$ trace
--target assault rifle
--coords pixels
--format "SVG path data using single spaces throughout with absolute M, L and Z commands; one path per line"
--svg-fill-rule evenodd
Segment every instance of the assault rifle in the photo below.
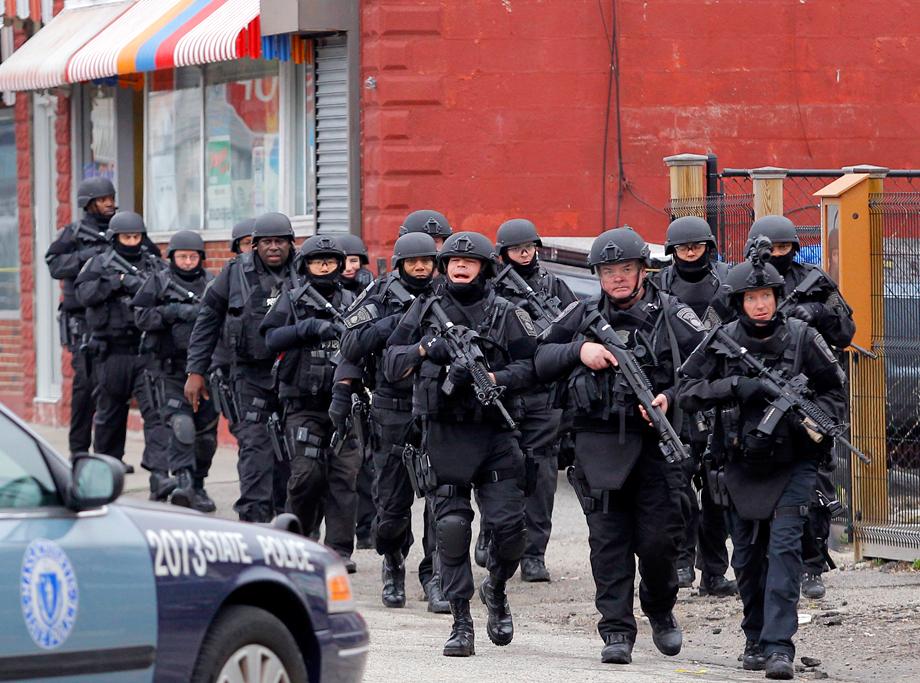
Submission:
M 602 345 L 615 357 L 619 370 L 644 409 L 659 437 L 659 447 L 668 463 L 678 463 L 690 457 L 688 449 L 681 441 L 678 434 L 667 418 L 665 412 L 658 406 L 652 405 L 655 395 L 650 381 L 638 363 L 634 354 L 625 344 L 599 312 L 595 312 L 586 322 L 588 328 Z
M 76 221 L 73 225 L 74 234 L 77 236 L 82 236 L 91 241 L 99 243 L 103 243 L 107 242 L 106 236 L 106 232 L 102 232 L 96 231 L 82 224 L 82 221 Z
M 505 280 L 508 287 L 519 296 L 524 296 L 544 326 L 547 325 L 561 313 L 559 297 L 550 297 L 547 293 L 535 291 L 523 277 L 509 264 L 495 277 L 494 281 L 496 285 Z
M 454 363 L 465 367 L 471 374 L 475 396 L 482 406 L 494 406 L 500 413 L 505 422 L 512 430 L 516 428 L 516 424 L 501 401 L 504 387 L 497 386 L 489 376 L 483 352 L 479 345 L 482 338 L 476 331 L 462 326 L 456 326 L 450 319 L 437 300 L 430 302 L 430 309 L 441 329 L 441 333 L 448 343 Z M 449 396 L 457 389 L 448 377 L 442 385 L 442 391 Z
M 798 417 L 810 438 L 817 443 L 823 442 L 825 438 L 830 437 L 851 451 L 862 463 L 869 464 L 872 459 L 845 438 L 847 424 L 838 424 L 819 406 L 807 397 L 809 391 L 807 386 L 808 378 L 802 373 L 790 379 L 769 368 L 724 331 L 721 325 L 715 325 L 702 343 L 700 348 L 707 348 L 709 344 L 743 363 L 754 372 L 764 388 L 771 404 L 755 430 L 761 436 L 769 438 L 783 418 L 791 412 Z
M 307 300 L 312 306 L 318 310 L 324 311 L 330 315 L 337 323 L 344 324 L 344 319 L 342 313 L 335 308 L 330 302 L 317 291 L 311 282 L 307 281 L 303 285 L 296 289 L 288 290 L 291 302 L 295 303 L 303 298 Z
M 119 254 L 112 248 L 106 257 L 106 265 L 110 266 L 114 266 L 115 270 L 127 275 L 129 274 L 141 278 L 145 278 L 148 276 L 136 266 L 132 264 Z M 182 287 L 171 278 L 166 278 L 166 291 L 169 291 L 177 295 L 181 302 L 186 303 L 199 303 L 200 299 L 195 293 Z M 159 260 L 151 254 L 147 254 L 147 258 Z

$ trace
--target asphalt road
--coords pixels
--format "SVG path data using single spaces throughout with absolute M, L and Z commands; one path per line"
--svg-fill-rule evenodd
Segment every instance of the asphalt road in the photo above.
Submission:
M 440 652 L 450 628 L 450 616 L 428 614 L 416 574 L 421 555 L 416 544 L 407 560 L 407 608 L 386 610 L 380 602 L 380 560 L 373 550 L 355 551 L 359 572 L 351 577 L 360 608 L 371 629 L 371 648 L 365 681 L 447 680 L 468 681 L 740 681 L 764 680 L 762 675 L 742 671 L 736 657 L 743 648 L 740 600 L 700 597 L 691 589 L 681 590 L 675 614 L 684 629 L 684 652 L 667 659 L 652 646 L 648 623 L 635 607 L 640 626 L 632 665 L 624 668 L 600 663 L 601 641 L 595 630 L 597 615 L 593 603 L 594 587 L 589 567 L 586 523 L 570 487 L 561 476 L 547 561 L 554 582 L 546 584 L 526 584 L 515 578 L 509 584 L 509 598 L 516 625 L 515 641 L 503 648 L 492 646 L 485 632 L 485 609 L 476 597 L 473 602 L 477 655 L 467 659 L 444 658 Z M 803 681 L 829 675 L 831 681 L 917 681 L 920 676 L 920 573 L 864 563 L 853 568 L 852 555 L 838 554 L 838 563 L 848 569 L 827 574 L 828 596 L 819 601 L 803 601 L 799 610 L 810 623 L 802 626 L 796 638 L 798 653 L 822 660 L 820 667 L 798 674 Z M 206 487 L 218 505 L 217 515 L 233 519 L 232 504 L 238 492 L 235 451 L 224 448 L 219 451 Z M 139 433 L 130 433 L 127 460 L 137 467 L 137 474 L 127 476 L 126 495 L 147 497 L 146 474 L 138 467 L 142 445 Z M 39 426 L 35 428 L 60 451 L 65 450 L 66 430 Z M 413 529 L 421 529 L 421 504 L 415 505 Z M 485 576 L 484 570 L 474 566 L 477 583 Z

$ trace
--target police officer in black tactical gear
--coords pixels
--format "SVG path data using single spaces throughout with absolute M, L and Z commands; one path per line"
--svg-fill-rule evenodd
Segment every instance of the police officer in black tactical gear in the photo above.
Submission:
M 384 375 L 383 354 L 388 339 L 413 300 L 430 292 L 437 251 L 433 238 L 425 233 L 410 233 L 398 238 L 394 246 L 392 261 L 393 271 L 380 279 L 351 310 L 345 321 L 347 331 L 342 340 L 341 353 L 346 360 L 362 369 L 368 385 L 373 387 L 370 448 L 373 455 L 373 486 L 376 514 L 374 539 L 377 552 L 383 556 L 382 579 L 382 602 L 387 607 L 400 608 L 405 606 L 405 558 L 413 541 L 411 526 L 411 509 L 414 493 L 403 459 L 405 444 L 419 444 L 416 421 L 412 414 L 412 376 L 391 383 Z M 434 534 L 429 534 L 429 509 L 425 509 L 426 528 L 424 534 L 425 556 L 419 568 L 419 578 L 428 600 L 428 611 L 449 614 L 449 605 L 443 597 L 439 573 L 433 570 L 432 561 Z M 343 404 L 343 413 L 351 406 Z
M 233 254 L 238 255 L 252 251 L 252 234 L 255 222 L 255 219 L 249 219 L 245 219 L 235 224 L 232 229 L 231 236 L 230 249 Z
M 477 489 L 482 520 L 491 530 L 492 544 L 487 567 L 490 572 L 478 591 L 488 611 L 487 632 L 494 645 L 507 645 L 513 638 L 513 622 L 506 594 L 506 583 L 516 571 L 526 543 L 523 508 L 524 461 L 509 420 L 521 416 L 523 407 L 518 394 L 534 384 L 532 360 L 537 331 L 527 313 L 495 294 L 489 280 L 495 273 L 495 249 L 486 236 L 471 232 L 459 232 L 446 239 L 438 255 L 438 267 L 446 276 L 444 291 L 415 300 L 391 336 L 384 357 L 384 374 L 393 383 L 414 374 L 413 413 L 423 421 L 422 450 L 433 474 L 425 488 L 435 515 L 442 588 L 454 618 L 452 630 L 443 652 L 445 656 L 469 656 L 475 653 L 473 624 L 469 609 L 474 587 L 469 554 L 473 513 L 470 498 L 472 487 Z M 474 373 L 488 385 L 481 390 L 503 388 L 499 400 L 510 417 L 504 418 L 496 404 L 482 404 L 473 391 Z M 481 363 L 471 363 L 475 350 L 458 363 L 450 340 L 467 339 L 463 347 L 481 351 Z
M 587 264 L 598 273 L 602 294 L 572 305 L 542 334 L 534 362 L 538 376 L 544 383 L 566 378 L 567 403 L 574 412 L 575 464 L 572 478 L 587 518 L 597 608 L 602 616 L 597 629 L 605 642 L 601 657 L 604 663 L 629 664 L 637 630 L 633 609 L 635 556 L 639 556 L 641 606 L 651 625 L 654 645 L 665 655 L 677 655 L 682 647 L 682 633 L 672 612 L 677 596 L 676 558 L 683 529 L 684 477 L 681 465 L 666 462 L 659 447 L 657 433 L 649 428 L 634 394 L 615 369 L 616 359 L 604 345 L 597 343 L 589 327 L 609 324 L 636 358 L 651 382 L 655 406 L 670 414 L 672 424 L 681 424 L 676 408 L 676 370 L 703 337 L 704 328 L 695 313 L 672 296 L 660 292 L 646 277 L 650 249 L 640 235 L 627 226 L 607 231 L 594 240 Z
M 328 412 L 333 398 L 334 359 L 345 327 L 336 319 L 353 301 L 351 294 L 340 285 L 340 273 L 346 256 L 334 239 L 323 234 L 306 239 L 299 252 L 299 283 L 278 299 L 261 323 L 260 331 L 265 337 L 266 346 L 279 357 L 277 372 L 280 398 L 283 406 L 284 435 L 290 461 L 291 473 L 287 489 L 287 508 L 299 518 L 304 532 L 315 529 L 324 513 L 326 530 L 324 542 L 341 555 L 350 573 L 356 569 L 351 556 L 353 550 L 356 507 L 356 477 L 361 464 L 359 449 L 343 448 L 336 452 L 329 448 L 333 430 Z
M 796 262 L 794 258 L 800 247 L 799 237 L 792 221 L 782 216 L 765 216 L 755 221 L 750 228 L 749 239 L 764 235 L 773 243 L 771 263 L 784 278 L 783 296 L 789 300 L 784 312 L 813 326 L 839 354 L 852 342 L 855 331 L 852 311 L 842 297 L 836 285 L 830 277 L 815 265 Z M 833 466 L 832 462 L 819 468 L 817 489 L 813 497 L 803 543 L 804 563 L 801 590 L 806 597 L 818 599 L 824 596 L 825 588 L 821 575 L 827 570 L 828 546 L 831 518 L 829 501 L 836 501 L 836 491 L 830 476 Z
M 439 212 L 431 209 L 420 209 L 409 214 L 403 222 L 399 230 L 399 236 L 416 232 L 421 232 L 429 235 L 434 239 L 437 249 L 441 248 L 447 238 L 451 236 L 453 231 L 447 218 Z
M 551 581 L 544 558 L 552 527 L 552 514 L 558 474 L 556 444 L 562 413 L 561 408 L 554 407 L 554 395 L 550 386 L 536 386 L 524 395 L 526 414 L 520 425 L 521 437 L 519 443 L 522 451 L 531 462 L 533 482 L 533 492 L 525 498 L 525 518 L 528 539 L 521 562 L 521 579 L 526 582 L 538 582 Z M 517 218 L 505 222 L 498 228 L 496 245 L 504 265 L 514 270 L 533 290 L 552 302 L 560 311 L 577 299 L 565 283 L 540 266 L 537 250 L 543 244 L 534 224 L 526 219 Z M 499 277 L 496 281 L 497 293 L 528 312 L 539 330 L 547 328 L 554 317 L 541 312 L 525 294 L 512 286 L 508 279 Z M 481 539 L 477 544 L 477 551 L 483 544 Z M 480 539 L 485 536 L 481 528 Z
M 97 381 L 94 423 L 94 450 L 123 460 L 130 398 L 136 398 L 143 418 L 145 442 L 142 465 L 151 472 L 151 498 L 160 499 L 168 493 L 169 484 L 152 475 L 165 469 L 168 435 L 145 383 L 145 373 L 149 360 L 139 355 L 140 331 L 135 324 L 131 300 L 146 279 L 166 267 L 159 257 L 149 252 L 142 242 L 147 230 L 140 215 L 129 211 L 115 213 L 110 221 L 107 233 L 111 243 L 106 251 L 89 259 L 75 281 L 76 298 L 85 308 L 90 338 L 87 349 L 93 354 Z
M 374 281 L 373 273 L 366 267 L 370 264 L 367 248 L 362 239 L 356 235 L 347 233 L 334 236 L 335 240 L 346 255 L 345 264 L 340 274 L 342 285 L 356 296 Z
M 80 220 L 61 229 L 45 255 L 51 276 L 62 281 L 62 301 L 59 308 L 61 344 L 69 350 L 73 369 L 70 424 L 68 441 L 71 454 L 88 451 L 91 445 L 94 408 L 93 390 L 94 386 L 93 359 L 85 346 L 88 336 L 84 307 L 78 301 L 75 292 L 75 280 L 83 266 L 88 260 L 106 250 L 109 244 L 105 234 L 110 220 L 115 213 L 115 189 L 110 180 L 99 176 L 82 180 L 78 188 L 78 206 L 84 211 Z
M 715 409 L 712 443 L 714 461 L 722 467 L 718 494 L 730 501 L 729 526 L 733 544 L 732 562 L 743 604 L 742 629 L 746 638 L 742 668 L 749 670 L 766 670 L 767 679 L 793 679 L 795 650 L 792 638 L 796 631 L 803 528 L 806 522 L 808 505 L 815 489 L 818 464 L 830 458 L 830 438 L 817 445 L 794 414 L 785 414 L 768 436 L 759 425 L 767 413 L 775 412 L 768 401 L 763 382 L 723 341 L 706 339 L 681 368 L 686 379 L 680 391 L 680 404 L 688 411 Z M 786 283 L 773 265 L 742 262 L 732 268 L 726 282 L 732 304 L 740 318 L 724 326 L 724 332 L 754 358 L 788 378 L 804 374 L 813 401 L 836 421 L 842 420 L 845 407 L 844 375 L 832 350 L 817 331 L 795 317 L 786 317 L 776 310 Z
M 205 377 L 212 364 L 214 352 L 222 335 L 229 345 L 232 356 L 231 367 L 232 399 L 240 424 L 231 426 L 239 444 L 240 497 L 233 506 L 242 521 L 269 522 L 274 514 L 273 483 L 276 467 L 276 460 L 269 433 L 268 419 L 280 409 L 272 374 L 276 354 L 268 349 L 258 328 L 269 309 L 288 287 L 296 283 L 292 254 L 294 233 L 287 215 L 271 212 L 256 218 L 252 232 L 253 250 L 231 260 L 206 290 L 189 342 L 185 396 L 195 413 L 201 409 L 201 400 L 211 398 Z
M 336 235 L 335 240 L 345 253 L 345 264 L 340 274 L 342 286 L 357 297 L 375 280 L 368 267 L 369 259 L 367 248 L 362 239 L 356 235 L 350 234 Z M 374 547 L 371 531 L 374 517 L 374 505 L 372 492 L 373 470 L 373 461 L 368 457 L 362 462 L 357 481 L 358 498 L 356 524 L 356 549 L 369 549 Z M 353 441 L 349 440 L 345 447 L 352 447 Z
M 723 597 L 737 594 L 737 583 L 724 577 L 730 563 L 726 543 L 728 534 L 723 509 L 713 503 L 705 476 L 699 476 L 703 463 L 708 438 L 707 415 L 685 416 L 684 427 L 694 457 L 686 461 L 688 466 L 687 497 L 689 508 L 677 566 L 679 587 L 691 587 L 695 578 L 694 563 L 701 571 L 700 594 Z M 735 317 L 721 292 L 730 267 L 718 260 L 716 240 L 708 223 L 698 216 L 684 216 L 671 221 L 666 233 L 665 254 L 672 256 L 672 264 L 659 271 L 655 280 L 660 290 L 673 296 L 690 307 L 707 328 L 720 322 L 727 322 Z M 693 479 L 697 479 L 698 487 L 694 488 Z M 697 504 L 697 488 L 701 494 Z
M 169 268 L 148 278 L 133 299 L 136 325 L 143 332 L 142 351 L 152 355 L 151 376 L 161 418 L 171 433 L 168 451 L 168 471 L 153 472 L 152 476 L 166 479 L 171 472 L 177 486 L 168 499 L 171 503 L 211 513 L 217 508 L 204 489 L 204 483 L 217 447 L 217 429 L 219 416 L 211 400 L 202 400 L 196 413 L 184 396 L 188 344 L 206 286 L 214 277 L 204 269 L 205 245 L 199 234 L 189 230 L 180 230 L 170 238 L 167 249 Z

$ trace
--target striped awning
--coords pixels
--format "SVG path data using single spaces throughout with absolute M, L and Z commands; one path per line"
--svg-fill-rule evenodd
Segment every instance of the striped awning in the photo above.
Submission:
M 147 71 L 236 59 L 245 55 L 240 53 L 238 37 L 259 16 L 259 0 L 139 0 L 72 57 L 67 70 L 67 81 L 79 82 Z
M 261 57 L 261 39 L 259 23 L 260 0 L 132 0 L 121 2 L 66 8 L 0 66 L 0 90 L 31 90 L 162 69 L 230 60 L 246 57 Z
M 88 43 L 105 27 L 132 5 L 132 1 L 112 3 L 65 9 L 0 64 L 0 91 L 17 91 L 57 87 L 69 81 L 66 74 L 68 61 L 74 54 Z

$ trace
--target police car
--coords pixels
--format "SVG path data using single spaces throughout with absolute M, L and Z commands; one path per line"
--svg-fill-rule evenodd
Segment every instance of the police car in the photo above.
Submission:
M 300 536 L 267 526 L 232 522 L 152 503 L 118 498 L 124 483 L 120 462 L 104 455 L 78 455 L 71 466 L 0 404 L 0 681 L 63 677 L 72 681 L 271 681 L 275 682 L 358 681 L 362 676 L 369 644 L 366 624 L 356 610 L 345 567 L 334 553 Z

